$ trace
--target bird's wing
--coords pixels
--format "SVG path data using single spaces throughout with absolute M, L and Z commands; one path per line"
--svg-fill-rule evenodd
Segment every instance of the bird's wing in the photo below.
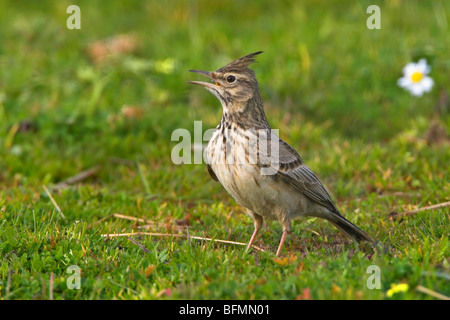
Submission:
M 339 213 L 330 196 L 318 178 L 302 160 L 298 153 L 287 143 L 281 139 L 279 139 L 278 158 L 276 162 L 277 156 L 270 155 L 270 167 L 276 176 L 281 178 L 284 182 L 292 186 L 310 199 L 325 207 L 332 212 Z M 270 138 L 268 141 L 270 147 Z
M 218 181 L 218 179 L 216 175 L 209 164 L 206 164 L 207 169 L 210 176 L 214 181 Z

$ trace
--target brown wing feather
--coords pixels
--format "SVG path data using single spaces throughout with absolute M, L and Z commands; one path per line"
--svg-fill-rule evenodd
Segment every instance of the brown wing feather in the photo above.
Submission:
M 298 153 L 287 143 L 279 138 L 279 162 L 271 162 L 271 167 L 276 171 L 276 175 L 282 179 L 286 183 L 291 185 L 300 192 L 312 200 L 322 205 L 332 212 L 340 214 L 333 202 L 330 196 L 318 178 L 302 160 Z M 270 140 L 268 142 L 270 146 Z
M 209 174 L 213 180 L 217 182 L 218 180 L 217 176 L 216 175 L 209 164 L 206 164 L 207 169 Z

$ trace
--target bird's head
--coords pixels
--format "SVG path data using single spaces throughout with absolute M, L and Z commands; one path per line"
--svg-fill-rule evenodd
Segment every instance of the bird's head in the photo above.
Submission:
M 259 51 L 240 58 L 217 70 L 211 72 L 199 70 L 190 70 L 188 71 L 201 74 L 209 78 L 212 82 L 189 81 L 189 83 L 203 86 L 216 96 L 220 101 L 225 110 L 232 111 L 231 108 L 239 108 L 245 105 L 250 100 L 256 96 L 259 98 L 259 89 L 257 80 L 254 71 L 249 68 L 250 64 L 255 61 L 255 56 L 263 52 Z

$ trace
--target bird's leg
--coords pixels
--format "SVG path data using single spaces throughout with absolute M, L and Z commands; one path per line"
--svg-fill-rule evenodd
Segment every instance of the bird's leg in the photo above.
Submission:
M 254 241 L 259 230 L 260 229 L 255 228 L 255 229 L 248 244 L 246 251 L 247 251 L 251 248 Z
M 282 221 L 283 231 L 281 239 L 276 253 L 276 256 L 279 257 L 284 243 L 286 238 L 287 234 L 290 233 L 291 226 L 290 221 L 289 219 L 286 219 Z
M 246 251 L 248 251 L 252 246 L 258 232 L 261 228 L 263 224 L 263 217 L 249 210 L 247 210 L 248 214 L 253 218 L 254 222 L 254 226 L 255 228 L 248 245 Z
M 287 235 L 287 232 L 285 231 L 283 231 L 281 239 L 277 250 L 276 255 L 278 257 L 280 256 L 281 250 L 283 246 L 285 239 Z

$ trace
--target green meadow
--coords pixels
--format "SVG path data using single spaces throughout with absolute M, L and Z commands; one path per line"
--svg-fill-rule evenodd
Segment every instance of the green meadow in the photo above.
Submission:
M 0 299 L 432 299 L 450 297 L 449 224 L 450 178 L 450 75 L 450 1 L 368 1 L 135 1 L 18 1 L 0 2 Z M 204 164 L 174 164 L 170 154 L 179 141 L 172 141 L 172 133 L 179 128 L 189 130 L 194 141 L 194 121 L 202 121 L 202 131 L 216 127 L 223 109 L 215 97 L 203 89 L 189 85 L 187 81 L 200 79 L 188 69 L 216 70 L 240 56 L 262 50 L 253 67 L 258 78 L 268 120 L 284 140 L 292 145 L 329 190 L 344 215 L 386 246 L 386 251 L 352 243 L 328 222 L 312 218 L 296 219 L 280 258 L 274 257 L 282 230 L 278 221 L 268 221 L 254 244 L 258 247 L 246 253 L 245 246 L 254 230 L 252 220 L 219 184 L 210 179 Z M 406 64 L 424 58 L 430 66 L 434 87 L 418 98 L 396 84 Z M 368 29 L 366 8 L 374 3 L 380 7 L 381 29 Z M 69 29 L 67 8 L 74 3 L 80 7 L 81 29 Z M 441 204 L 429 210 L 413 211 Z

